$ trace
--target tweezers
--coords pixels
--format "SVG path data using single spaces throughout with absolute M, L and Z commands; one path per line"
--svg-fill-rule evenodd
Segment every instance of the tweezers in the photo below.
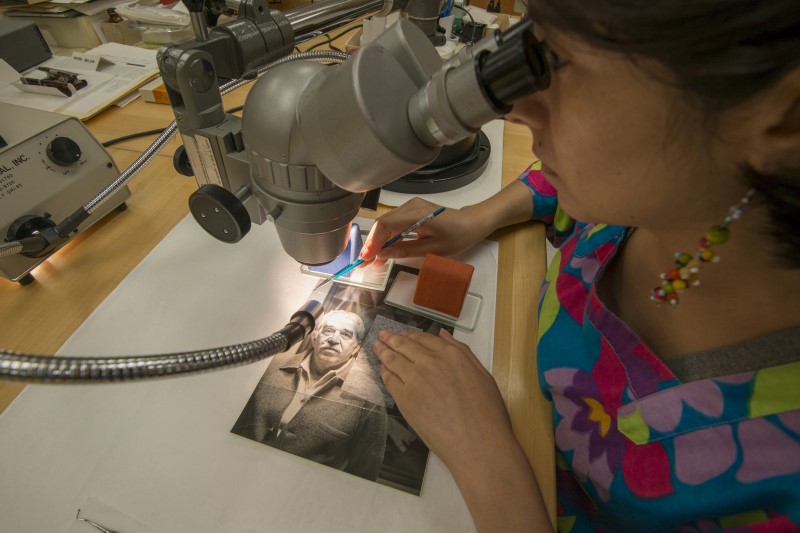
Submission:
M 77 520 L 86 522 L 94 527 L 100 531 L 104 533 L 120 533 L 118 531 L 106 528 L 95 522 L 89 519 L 80 517 L 80 510 L 79 508 L 76 517 Z

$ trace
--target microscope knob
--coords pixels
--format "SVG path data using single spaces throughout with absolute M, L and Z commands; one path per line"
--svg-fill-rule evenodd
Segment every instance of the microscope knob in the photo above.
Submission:
M 188 177 L 194 176 L 194 174 L 188 154 L 184 145 L 180 145 L 173 154 L 173 165 L 176 171 L 181 174 Z
M 212 184 L 205 184 L 190 196 L 189 201 L 190 211 L 195 219 L 209 234 L 226 243 L 235 243 L 241 240 L 251 228 L 251 222 L 248 212 L 240 200 L 232 193 L 223 187 Z
M 56 137 L 46 146 L 46 155 L 51 161 L 61 166 L 69 166 L 79 161 L 81 157 L 82 153 L 80 146 L 73 140 L 67 137 Z

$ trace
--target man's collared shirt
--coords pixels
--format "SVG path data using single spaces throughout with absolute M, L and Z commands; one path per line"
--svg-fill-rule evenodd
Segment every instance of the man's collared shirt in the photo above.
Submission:
M 316 462 L 374 481 L 380 472 L 386 446 L 388 418 L 381 390 L 370 376 L 365 373 L 358 358 L 352 363 L 334 371 L 332 377 L 311 383 L 309 368 L 310 359 L 302 370 L 300 366 L 308 352 L 278 354 L 269 366 L 232 430 L 236 434 Z M 291 411 L 287 411 L 294 398 L 296 405 Z M 301 380 L 302 372 L 306 372 L 306 382 Z M 360 385 L 353 388 L 354 380 Z
M 347 376 L 356 358 L 351 357 L 347 362 L 340 367 L 329 371 L 319 379 L 316 383 L 312 383 L 310 372 L 311 351 L 297 367 L 290 366 L 282 367 L 281 370 L 291 370 L 296 368 L 297 386 L 294 396 L 282 415 L 276 437 L 280 434 L 296 415 L 309 399 L 332 386 L 341 384 Z

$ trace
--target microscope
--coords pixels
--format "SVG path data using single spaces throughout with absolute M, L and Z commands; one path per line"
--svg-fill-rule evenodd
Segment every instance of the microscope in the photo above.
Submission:
M 197 221 L 210 235 L 230 244 L 244 237 L 253 223 L 273 222 L 285 251 L 301 264 L 318 265 L 333 261 L 346 247 L 352 221 L 361 207 L 375 202 L 381 187 L 434 161 L 443 149 L 477 133 L 482 125 L 509 112 L 512 101 L 549 85 L 547 62 L 526 21 L 503 34 L 492 36 L 443 63 L 429 38 L 430 28 L 413 22 L 435 18 L 441 6 L 437 0 L 328 0 L 284 13 L 269 10 L 264 0 L 242 0 L 237 21 L 207 30 L 198 5 L 190 6 L 197 39 L 160 50 L 159 63 L 190 165 L 200 188 L 190 199 L 190 210 Z M 309 61 L 286 62 L 268 70 L 251 87 L 241 118 L 223 112 L 218 81 L 253 76 L 257 69 L 289 54 L 299 34 L 316 32 L 369 12 L 385 15 L 398 10 L 405 15 L 376 40 L 367 44 L 341 65 L 327 66 Z
M 194 176 L 200 188 L 188 199 L 193 216 L 208 233 L 228 244 L 240 241 L 254 224 L 274 223 L 284 251 L 300 263 L 314 266 L 332 261 L 346 249 L 352 223 L 361 206 L 376 201 L 379 188 L 433 161 L 443 149 L 477 132 L 483 124 L 506 114 L 515 100 L 549 86 L 549 69 L 543 45 L 534 38 L 531 21 L 523 20 L 504 33 L 494 34 L 443 63 L 426 33 L 414 21 L 424 21 L 432 0 L 325 0 L 283 13 L 269 9 L 267 0 L 241 0 L 235 21 L 208 29 L 201 0 L 188 0 L 195 39 L 162 48 L 158 54 L 159 66 L 176 120 L 142 157 L 150 157 L 178 129 L 184 146 L 176 154 L 176 168 Z M 291 317 L 287 326 L 263 339 L 220 348 L 162 355 L 87 358 L 28 355 L 0 349 L 0 378 L 44 382 L 124 381 L 199 372 L 254 362 L 288 349 L 311 331 L 322 311 L 320 302 L 309 301 Z M 407 16 L 351 56 L 338 57 L 336 67 L 292 59 L 318 58 L 314 52 L 289 56 L 295 45 L 370 14 L 386 15 L 399 10 Z M 21 239 L 0 244 L 0 256 L 24 252 L 34 254 L 54 248 L 135 175 L 138 161 L 85 205 L 61 221 Z M 257 78 L 245 101 L 242 119 L 224 111 L 222 93 Z

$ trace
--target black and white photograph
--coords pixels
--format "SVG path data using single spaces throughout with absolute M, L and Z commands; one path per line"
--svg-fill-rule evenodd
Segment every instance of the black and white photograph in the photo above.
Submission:
M 420 494 L 429 451 L 404 419 L 384 385 L 380 375 L 380 363 L 371 349 L 380 330 L 418 330 L 436 334 L 443 325 L 433 320 L 390 306 L 384 302 L 385 292 L 351 285 L 330 283 L 311 293 L 309 298 L 322 302 L 323 311 L 313 332 L 291 350 L 274 356 L 231 430 L 235 434 L 344 472 L 416 495 Z M 417 269 L 394 264 L 389 277 L 390 286 L 399 271 L 418 273 Z

